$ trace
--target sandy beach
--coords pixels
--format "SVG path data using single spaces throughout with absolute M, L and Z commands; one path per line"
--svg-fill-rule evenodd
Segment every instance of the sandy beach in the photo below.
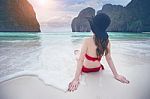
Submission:
M 0 99 L 61 99 L 84 99 L 82 98 L 91 99 L 149 99 L 150 95 L 149 94 L 150 89 L 149 86 L 150 80 L 148 79 L 149 67 L 145 65 L 145 66 L 142 67 L 142 65 L 137 67 L 133 65 L 132 66 L 129 64 L 134 64 L 135 62 L 140 65 L 141 64 L 142 64 L 144 60 L 138 61 L 138 58 L 133 61 L 129 61 L 129 63 L 120 63 L 123 61 L 131 60 L 129 59 L 133 57 L 130 57 L 122 59 L 120 57 L 119 59 L 117 55 L 115 57 L 114 55 L 114 60 L 119 60 L 120 62 L 115 61 L 117 69 L 121 74 L 126 76 L 130 81 L 130 84 L 125 84 L 121 83 L 114 79 L 109 68 L 106 64 L 102 59 L 102 63 L 105 64 L 105 70 L 100 72 L 87 74 L 83 74 L 82 78 L 85 82 L 86 83 L 81 83 L 77 91 L 73 92 L 65 92 L 51 86 L 47 85 L 45 85 L 43 81 L 42 81 L 36 77 L 30 76 L 24 76 L 20 77 L 1 83 L 0 88 Z
M 105 66 L 105 70 L 100 72 L 85 74 L 84 72 L 81 78 L 81 82 L 77 90 L 73 92 L 68 92 L 62 91 L 67 87 L 67 83 L 70 78 L 73 63 L 70 59 L 72 54 L 70 46 L 75 45 L 75 48 L 77 48 L 82 40 L 81 36 L 74 36 L 71 38 L 72 44 L 69 39 L 70 39 L 70 35 L 61 35 L 63 34 L 57 36 L 45 34 L 41 34 L 41 41 L 30 41 L 26 42 L 22 41 L 14 42 L 10 41 L 5 43 L 6 42 L 1 42 L 1 56 L 0 60 L 1 66 L 1 71 L 0 73 L 2 78 L 8 75 L 12 75 L 23 70 L 31 70 L 33 71 L 42 69 L 47 71 L 39 73 L 40 77 L 36 76 L 27 76 L 28 74 L 24 76 L 17 77 L 0 83 L 0 99 L 84 99 L 82 98 L 91 99 L 149 99 L 150 95 L 149 96 L 150 89 L 149 82 L 150 84 L 149 74 L 150 70 L 149 63 L 150 55 L 149 46 L 149 39 L 125 40 L 111 39 L 112 46 L 112 56 L 117 70 L 120 74 L 125 76 L 130 82 L 129 84 L 124 84 L 114 79 L 109 67 L 106 62 L 104 56 L 100 62 Z M 38 57 L 41 53 L 44 60 L 44 64 L 42 66 L 38 65 L 39 58 Z M 59 53 L 59 55 L 55 55 L 55 53 Z M 65 44 L 70 42 L 68 45 Z M 43 82 L 42 78 L 45 80 Z M 61 54 L 60 52 L 61 47 Z

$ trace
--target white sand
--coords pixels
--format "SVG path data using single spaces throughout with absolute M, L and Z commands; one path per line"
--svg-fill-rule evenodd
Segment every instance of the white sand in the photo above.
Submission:
M 143 53 L 143 51 L 139 52 L 130 50 L 123 50 L 124 48 L 117 52 L 118 47 L 115 49 L 113 46 L 112 49 L 113 54 L 112 56 L 118 72 L 126 77 L 130 80 L 130 84 L 125 84 L 121 83 L 113 78 L 113 76 L 108 66 L 104 60 L 103 58 L 102 63 L 105 67 L 105 70 L 100 72 L 95 73 L 85 74 L 81 77 L 84 79 L 82 79 L 85 83 L 80 84 L 80 85 L 77 91 L 73 92 L 64 92 L 51 86 L 45 85 L 45 83 L 36 77 L 30 76 L 24 76 L 7 81 L 0 84 L 0 99 L 150 99 L 150 93 L 149 95 L 150 89 L 150 85 L 149 87 L 150 82 L 149 75 L 150 71 L 149 62 L 149 53 Z M 127 55 L 126 54 L 126 53 L 131 53 Z M 112 44 L 116 44 L 115 42 Z M 59 83 L 61 84 L 63 81 Z
M 113 78 L 113 77 L 110 70 L 104 61 L 101 63 L 105 64 L 105 70 L 97 73 L 83 74 L 83 80 L 85 80 L 85 84 L 80 84 L 80 85 L 77 91 L 70 93 L 71 92 L 66 92 L 66 93 L 51 86 L 46 85 L 40 80 L 36 77 L 29 76 L 25 76 L 17 78 L 1 83 L 0 88 L 0 99 L 148 99 L 150 98 L 149 91 L 150 93 L 150 89 L 149 82 L 150 84 L 150 79 L 148 79 L 149 75 L 148 75 L 150 70 L 149 69 L 148 65 L 144 65 L 143 68 L 141 64 L 145 60 L 137 61 L 140 59 L 135 59 L 134 61 L 130 61 L 127 63 L 121 63 L 122 61 L 126 61 L 131 59 L 134 60 L 130 56 L 126 59 L 118 58 L 117 55 L 113 58 L 118 60 L 121 62 L 115 62 L 117 68 L 119 72 L 120 73 L 125 76 L 130 80 L 130 84 L 125 84 L 121 83 Z M 140 66 L 135 66 L 132 64 L 136 62 Z

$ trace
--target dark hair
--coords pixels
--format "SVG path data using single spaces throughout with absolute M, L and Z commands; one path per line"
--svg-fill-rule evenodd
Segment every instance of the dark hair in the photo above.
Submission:
M 93 37 L 96 47 L 97 45 L 96 51 L 97 57 L 103 56 L 105 52 L 105 55 L 107 55 L 108 51 L 107 52 L 107 47 L 109 40 L 110 39 L 102 39 L 101 37 L 101 39 L 95 36 Z
M 95 34 L 93 38 L 96 46 L 97 46 L 96 51 L 97 57 L 103 56 L 104 54 L 104 52 L 106 56 L 108 52 L 107 50 L 107 46 L 109 41 L 107 32 L 106 31 L 106 30 L 110 24 L 111 21 L 109 16 L 103 13 L 101 13 L 97 14 L 94 18 L 91 19 L 93 20 L 90 20 L 90 24 L 92 32 Z

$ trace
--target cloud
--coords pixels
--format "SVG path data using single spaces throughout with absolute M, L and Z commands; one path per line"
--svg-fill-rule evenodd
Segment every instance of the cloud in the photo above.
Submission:
M 68 27 L 66 26 L 70 27 L 71 21 L 74 17 L 76 17 L 81 10 L 87 7 L 92 7 L 97 10 L 100 10 L 104 4 L 108 4 L 109 3 L 117 5 L 122 5 L 124 6 L 128 4 L 131 0 L 49 0 L 49 2 L 45 5 L 44 6 L 37 3 L 38 0 L 29 0 L 33 6 L 36 12 L 37 16 L 38 19 L 41 24 L 47 24 L 51 27 Z
M 49 19 L 47 22 L 41 22 L 41 24 L 43 24 L 47 25 L 51 27 L 65 27 L 70 26 L 71 22 L 73 15 L 72 17 L 69 13 L 68 15 L 65 13 L 60 14 L 62 15 L 54 16 L 50 18 Z
M 67 10 L 68 12 L 68 10 L 76 12 L 78 12 L 87 7 L 92 7 L 97 10 L 101 9 L 103 5 L 110 3 L 116 5 L 123 5 L 124 6 L 128 4 L 131 0 L 61 0 L 66 2 L 63 2 L 63 6 L 64 10 Z

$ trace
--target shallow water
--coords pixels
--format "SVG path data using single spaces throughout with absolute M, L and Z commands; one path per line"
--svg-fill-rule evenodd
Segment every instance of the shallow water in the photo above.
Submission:
M 80 49 L 80 46 L 82 41 L 84 37 L 88 37 L 91 36 L 91 33 L 68 33 L 70 32 L 62 33 L 14 33 L 6 33 L 0 32 L 0 82 L 16 77 L 24 75 L 32 75 L 37 76 L 47 84 L 51 85 L 60 89 L 65 90 L 67 89 L 68 82 L 72 79 L 75 71 L 76 61 L 73 53 L 75 49 Z M 138 33 L 119 33 L 111 32 L 110 34 L 109 32 L 109 37 L 112 44 L 112 53 L 114 57 L 114 59 L 119 61 L 120 62 L 128 64 L 134 64 L 134 66 L 142 66 L 146 68 L 149 64 L 150 54 L 150 34 Z

